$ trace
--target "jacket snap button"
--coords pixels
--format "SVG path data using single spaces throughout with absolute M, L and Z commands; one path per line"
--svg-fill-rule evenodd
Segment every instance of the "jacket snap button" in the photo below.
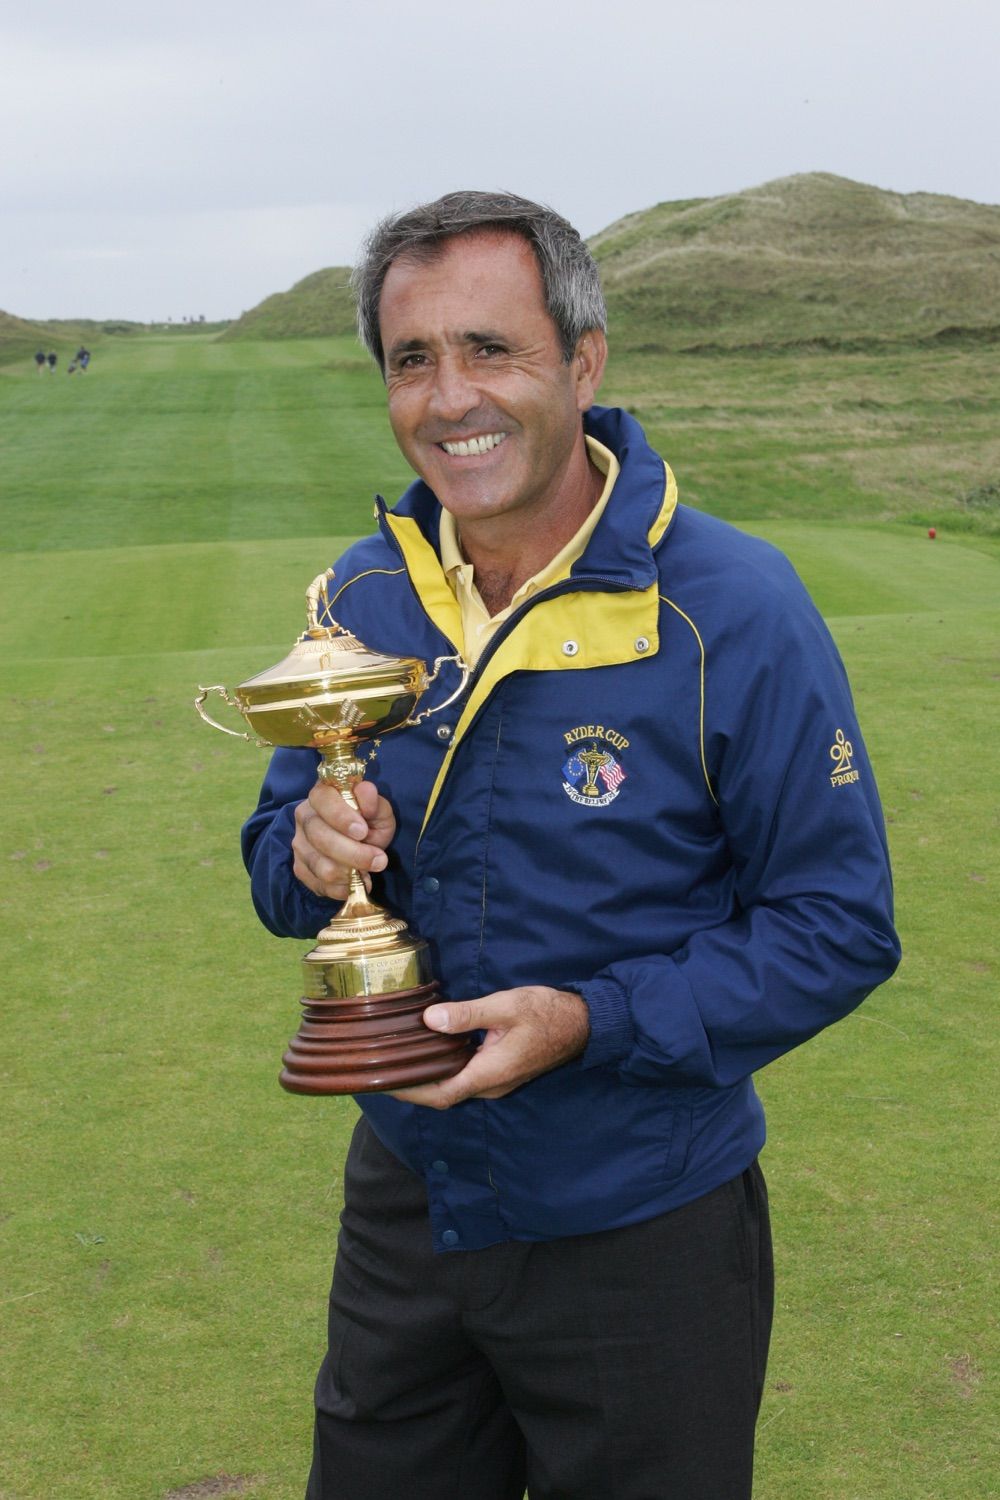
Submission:
M 452 732 L 451 726 L 446 724 L 440 724 L 436 731 L 437 738 L 441 741 L 446 741 L 450 739 Z
M 569 657 L 575 656 L 579 651 L 579 644 L 571 639 L 563 643 L 562 650 L 565 655 Z
M 441 1238 L 442 1244 L 448 1247 L 456 1246 L 459 1242 L 460 1238 L 458 1232 L 453 1229 L 447 1229 L 442 1233 Z
M 440 882 L 438 878 L 430 876 L 424 879 L 422 883 L 423 890 L 429 894 L 434 894 L 440 889 Z
M 641 636 L 634 642 L 635 650 L 639 653 L 643 653 L 649 650 L 650 642 L 646 637 Z

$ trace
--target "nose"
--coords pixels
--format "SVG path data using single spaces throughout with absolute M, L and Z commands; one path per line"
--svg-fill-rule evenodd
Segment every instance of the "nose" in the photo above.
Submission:
M 449 358 L 440 358 L 434 368 L 428 404 L 430 414 L 442 420 L 460 423 L 479 403 L 479 393 L 464 360 Z

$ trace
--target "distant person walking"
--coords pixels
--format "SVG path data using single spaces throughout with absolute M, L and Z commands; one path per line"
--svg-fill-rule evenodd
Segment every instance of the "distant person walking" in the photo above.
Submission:
M 54 352 L 50 352 L 47 357 L 47 362 L 50 372 L 54 372 L 57 364 L 57 356 Z
M 75 365 L 84 372 L 87 370 L 90 359 L 90 353 L 85 347 L 81 346 L 75 357 Z
M 44 370 L 46 362 L 46 357 L 44 351 L 37 351 L 34 357 L 39 374 Z

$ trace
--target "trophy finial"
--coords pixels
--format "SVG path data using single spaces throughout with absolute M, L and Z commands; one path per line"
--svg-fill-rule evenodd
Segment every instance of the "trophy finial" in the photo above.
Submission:
M 330 568 L 316 576 L 306 591 L 308 630 L 319 633 L 332 627 L 339 630 L 330 613 L 329 582 L 334 578 L 334 569 Z M 319 614 L 325 615 L 329 623 L 326 627 L 319 625 Z

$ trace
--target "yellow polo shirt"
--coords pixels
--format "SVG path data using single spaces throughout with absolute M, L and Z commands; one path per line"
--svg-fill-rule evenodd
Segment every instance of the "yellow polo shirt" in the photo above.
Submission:
M 569 576 L 572 566 L 581 556 L 608 502 L 620 470 L 618 460 L 611 451 L 591 437 L 585 436 L 590 461 L 606 478 L 601 495 L 577 532 L 544 568 L 527 579 L 514 594 L 509 605 L 495 615 L 490 615 L 475 584 L 473 565 L 466 561 L 461 550 L 457 528 L 453 515 L 442 509 L 439 538 L 442 567 L 460 607 L 464 639 L 463 656 L 470 666 L 474 665 L 497 629 L 526 598 Z

